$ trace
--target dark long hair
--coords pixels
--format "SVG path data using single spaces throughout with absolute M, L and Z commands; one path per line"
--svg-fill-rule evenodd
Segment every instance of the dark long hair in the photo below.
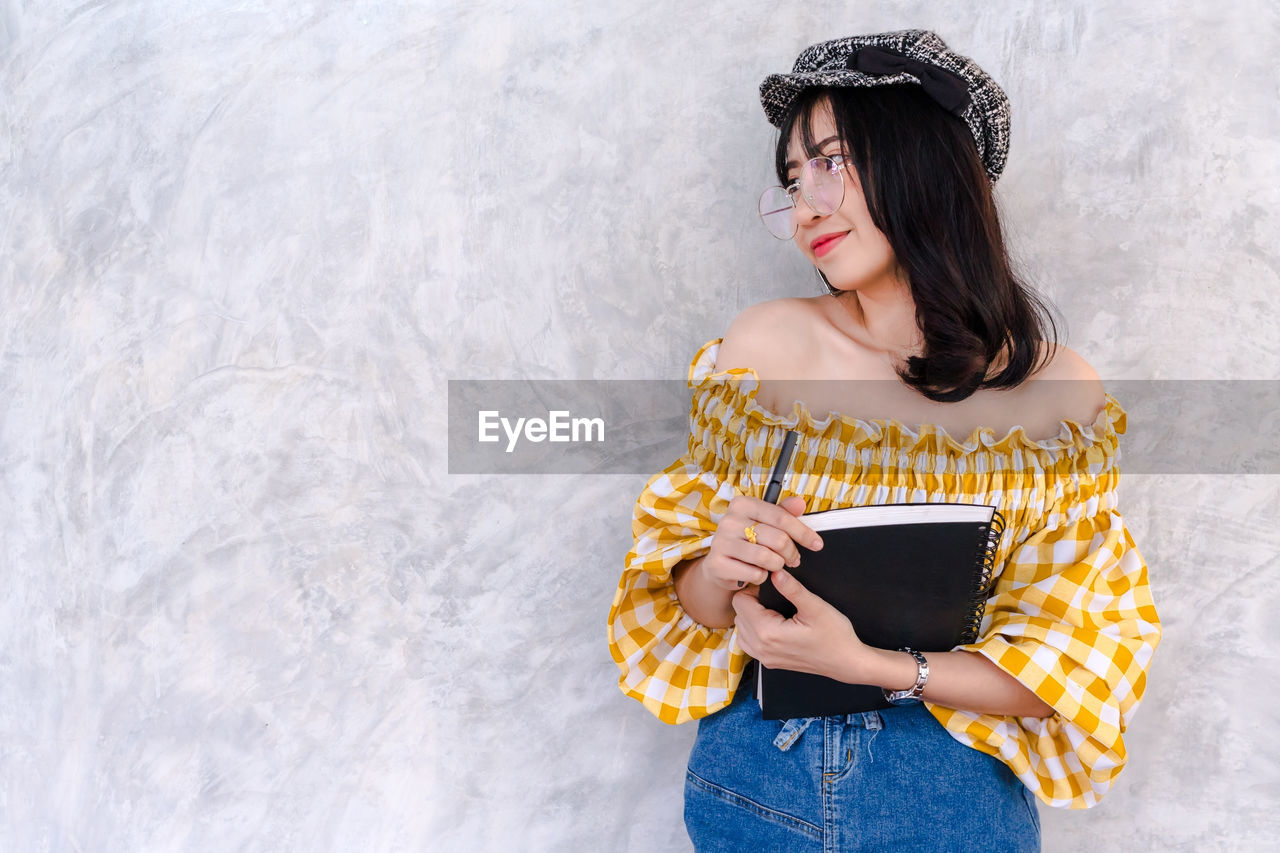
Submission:
M 915 319 L 924 336 L 923 355 L 910 357 L 897 371 L 901 380 L 928 398 L 940 402 L 959 402 L 981 388 L 1016 387 L 1036 370 L 1040 339 L 1057 345 L 1057 330 L 1049 308 L 1014 271 L 1004 242 L 991 185 L 967 125 L 933 101 L 918 84 L 869 87 L 813 87 L 799 93 L 780 129 L 775 163 L 779 184 L 786 186 L 787 145 L 797 120 L 806 157 L 821 156 L 811 129 L 812 108 L 825 96 L 830 100 L 836 128 L 862 184 L 871 220 L 886 235 L 915 303 Z M 990 379 L 984 377 L 1004 349 L 1008 362 Z M 838 298 L 855 298 L 835 288 L 822 276 L 828 291 Z

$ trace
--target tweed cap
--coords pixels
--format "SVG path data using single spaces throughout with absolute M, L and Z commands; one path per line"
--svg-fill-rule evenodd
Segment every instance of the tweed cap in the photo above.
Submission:
M 839 38 L 812 45 L 800 53 L 791 73 L 767 75 L 760 87 L 761 103 L 771 124 L 780 128 L 794 99 L 802 90 L 817 86 L 847 86 L 864 87 L 905 83 L 919 84 L 943 108 L 964 120 L 973 135 L 987 175 L 994 184 L 1005 166 L 1010 136 L 1010 107 L 1006 94 L 974 61 L 950 50 L 939 36 L 930 31 L 914 29 Z

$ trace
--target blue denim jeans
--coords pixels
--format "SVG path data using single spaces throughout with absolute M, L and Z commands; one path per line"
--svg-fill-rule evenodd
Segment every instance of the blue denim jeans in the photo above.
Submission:
M 958 742 L 918 703 L 878 711 L 791 720 L 763 720 L 749 680 L 745 680 L 731 705 L 701 720 L 687 769 L 684 797 L 684 823 L 697 853 L 720 851 L 931 851 L 974 851 L 1008 853 L 1040 850 L 1040 823 L 1033 794 L 997 759 Z

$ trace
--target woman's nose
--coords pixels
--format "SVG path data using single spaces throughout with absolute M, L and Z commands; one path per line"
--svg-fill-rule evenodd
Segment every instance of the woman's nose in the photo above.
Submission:
M 796 193 L 795 213 L 799 221 L 812 221 L 821 218 L 828 214 L 821 214 L 816 211 L 805 196 L 801 193 Z

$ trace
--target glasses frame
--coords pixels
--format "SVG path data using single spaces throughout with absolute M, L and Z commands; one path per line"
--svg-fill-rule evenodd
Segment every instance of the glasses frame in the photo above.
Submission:
M 835 212 L 843 204 L 846 188 L 844 180 L 844 171 L 851 162 L 844 154 L 836 154 L 829 156 L 821 156 L 812 158 L 801 166 L 800 176 L 785 188 L 779 185 L 768 187 L 762 192 L 758 202 L 758 213 L 762 222 L 771 235 L 780 240 L 791 240 L 799 229 L 796 215 L 790 214 L 791 231 L 787 236 L 779 236 L 769 225 L 766 216 L 775 215 L 788 208 L 779 208 L 768 211 L 762 210 L 766 195 L 777 190 L 785 192 L 790 204 L 790 211 L 797 208 L 796 194 L 801 194 L 812 211 L 820 216 L 828 216 Z M 832 209 L 824 212 L 815 203 L 811 186 L 807 192 L 801 182 L 810 167 L 820 168 L 820 161 L 826 160 L 833 166 L 826 171 L 839 175 L 840 183 L 840 198 Z

